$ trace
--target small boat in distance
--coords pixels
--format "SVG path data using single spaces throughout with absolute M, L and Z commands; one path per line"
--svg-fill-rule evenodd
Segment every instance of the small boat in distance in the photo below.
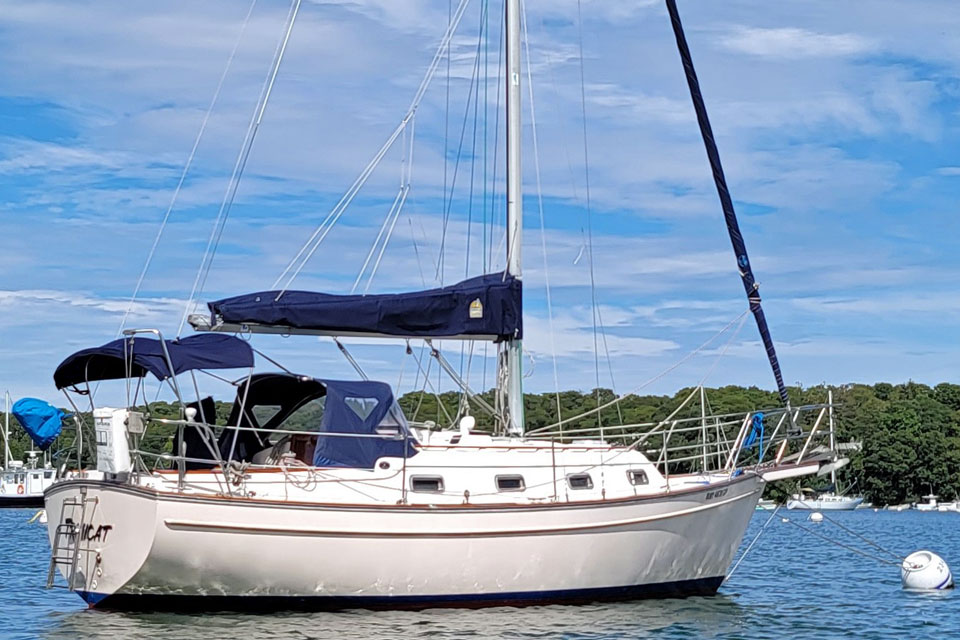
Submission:
M 923 497 L 924 502 L 917 502 L 914 506 L 915 511 L 930 512 L 938 511 L 938 496 L 931 492 L 931 493 Z
M 10 394 L 5 393 L 5 412 L 3 433 L 4 451 L 4 463 L 0 480 L 0 507 L 9 508 L 43 507 L 43 491 L 55 481 L 55 471 L 46 460 L 40 467 L 38 451 L 27 451 L 28 460 L 25 464 L 23 460 L 12 460 L 10 448 Z
M 809 497 L 802 494 L 794 494 L 787 503 L 787 509 L 808 510 L 829 510 L 833 511 L 840 510 L 855 510 L 865 499 L 861 496 L 849 496 L 839 495 L 832 492 L 823 492 Z
M 863 496 L 853 496 L 843 495 L 847 492 L 836 493 L 837 481 L 836 470 L 849 463 L 849 458 L 836 458 L 836 443 L 832 395 L 832 390 L 829 390 L 828 395 L 830 438 L 830 450 L 835 453 L 833 461 L 823 467 L 818 475 L 828 470 L 831 476 L 831 484 L 829 490 L 818 492 L 808 489 L 804 489 L 793 495 L 787 503 L 787 509 L 823 511 L 856 510 L 864 500 Z M 812 495 L 804 495 L 808 492 Z

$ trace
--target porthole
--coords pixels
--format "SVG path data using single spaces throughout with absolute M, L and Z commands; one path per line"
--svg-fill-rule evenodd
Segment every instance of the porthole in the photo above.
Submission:
M 642 485 L 649 485 L 649 480 L 647 474 L 642 470 L 632 469 L 627 472 L 630 484 L 635 486 Z
M 443 480 L 441 476 L 412 476 L 410 479 L 410 487 L 412 492 L 435 493 L 439 493 L 443 492 L 444 488 Z
M 577 474 L 571 474 L 567 475 L 567 482 L 570 489 L 577 490 L 588 490 L 594 487 L 591 476 L 586 473 L 579 473 Z
M 496 482 L 497 490 L 502 492 L 515 491 L 525 491 L 525 484 L 523 476 L 519 475 L 496 475 Z

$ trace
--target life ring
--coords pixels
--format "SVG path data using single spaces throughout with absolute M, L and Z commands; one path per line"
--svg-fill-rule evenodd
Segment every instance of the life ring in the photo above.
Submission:
M 19 484 L 17 488 L 17 492 L 19 496 L 20 495 L 24 494 L 25 490 L 24 485 L 20 484 Z

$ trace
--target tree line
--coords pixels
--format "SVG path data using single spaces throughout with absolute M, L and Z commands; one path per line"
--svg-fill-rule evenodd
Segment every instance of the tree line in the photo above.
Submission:
M 861 442 L 862 449 L 843 453 L 851 458 L 851 463 L 840 471 L 842 487 L 850 486 L 875 504 L 898 504 L 917 500 L 931 491 L 947 501 L 960 497 L 960 385 L 943 383 L 932 387 L 912 382 L 895 385 L 891 384 L 794 387 L 788 389 L 793 406 L 826 403 L 828 389 L 833 391 L 838 442 Z M 603 425 L 634 424 L 658 421 L 677 408 L 693 389 L 685 388 L 672 395 L 630 395 L 603 410 L 566 423 L 563 428 L 573 431 Z M 530 431 L 585 413 L 616 398 L 609 388 L 587 392 L 571 391 L 525 395 L 525 422 Z M 462 413 L 465 398 L 457 391 L 438 394 L 409 392 L 397 400 L 408 419 L 420 422 L 431 421 L 443 426 Z M 711 413 L 719 414 L 745 412 L 780 406 L 777 393 L 753 387 L 726 386 L 704 390 Z M 323 409 L 314 404 L 292 416 L 283 428 L 309 429 L 316 424 Z M 11 415 L 11 458 L 23 460 L 31 443 Z M 169 451 L 172 427 L 150 431 L 150 449 Z M 780 499 L 797 488 L 796 481 L 770 484 L 765 497 Z M 59 449 L 58 459 L 65 459 L 73 445 L 75 431 L 68 428 L 53 449 Z M 175 406 L 161 402 L 151 404 L 150 413 L 157 417 L 175 417 L 179 411 Z M 492 420 L 478 408 L 478 402 L 469 401 L 470 411 L 477 419 L 479 429 L 492 428 Z M 217 402 L 218 423 L 225 424 L 231 403 Z M 692 404 L 677 417 L 699 416 L 699 404 Z M 804 486 L 822 486 L 824 478 L 804 478 Z M 479 395 L 487 404 L 494 405 L 494 393 L 490 391 Z

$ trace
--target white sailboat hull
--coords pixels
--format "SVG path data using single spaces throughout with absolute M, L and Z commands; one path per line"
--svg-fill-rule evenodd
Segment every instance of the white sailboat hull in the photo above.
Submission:
M 859 496 L 852 497 L 838 496 L 826 496 L 819 498 L 809 498 L 799 499 L 793 498 L 787 501 L 787 508 L 793 510 L 835 511 L 850 510 L 855 510 L 863 501 L 865 497 Z
M 714 593 L 726 574 L 763 489 L 763 479 L 749 473 L 727 482 L 654 496 L 613 500 L 528 506 L 511 505 L 381 506 L 322 505 L 167 494 L 138 486 L 73 480 L 53 486 L 46 494 L 51 542 L 66 502 L 87 498 L 74 587 L 91 606 L 143 609 L 205 609 L 474 606 L 669 596 Z

